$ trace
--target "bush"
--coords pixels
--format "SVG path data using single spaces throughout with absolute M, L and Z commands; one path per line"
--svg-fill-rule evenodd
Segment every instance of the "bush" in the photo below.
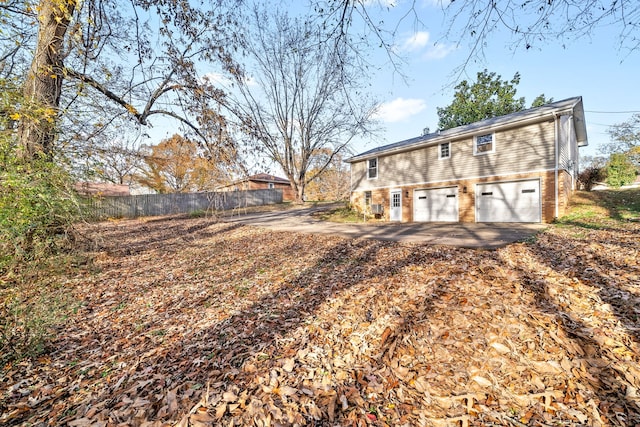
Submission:
M 53 253 L 68 243 L 71 236 L 70 232 L 74 223 L 80 216 L 81 211 L 79 202 L 72 188 L 72 181 L 67 173 L 58 165 L 46 160 L 36 160 L 25 164 L 13 161 L 5 162 L 0 173 L 0 228 L 1 232 L 0 245 L 0 272 L 8 266 L 16 262 L 39 259 Z
M 606 168 L 606 181 L 609 186 L 615 188 L 630 184 L 636 179 L 636 172 L 635 167 L 626 154 L 618 153 L 613 153 L 610 158 Z
M 69 242 L 73 225 L 81 216 L 82 208 L 73 187 L 73 180 L 61 164 L 50 158 L 40 157 L 25 161 L 18 157 L 15 130 L 10 127 L 0 134 L 0 274 L 10 266 L 24 261 L 37 260 L 54 253 Z
M 72 238 L 72 230 L 82 211 L 72 185 L 73 181 L 60 162 L 51 155 L 27 159 L 19 158 L 17 130 L 20 119 L 26 116 L 50 122 L 55 121 L 55 111 L 22 102 L 20 82 L 0 78 L 0 363 L 3 364 L 42 353 L 56 326 L 62 321 L 70 296 L 56 284 L 57 268 L 68 266 L 68 259 L 51 256 L 63 248 L 67 248 Z
M 587 191 L 591 191 L 595 183 L 602 180 L 604 174 L 602 168 L 591 166 L 580 172 L 578 178 L 581 188 Z

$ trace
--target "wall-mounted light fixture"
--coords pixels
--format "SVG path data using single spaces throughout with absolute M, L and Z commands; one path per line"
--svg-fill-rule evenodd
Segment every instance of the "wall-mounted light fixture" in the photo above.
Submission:
M 467 188 L 465 185 L 463 188 L 463 193 L 466 194 L 467 192 Z
M 409 197 L 409 192 L 407 189 L 405 192 L 405 197 L 409 198 L 407 197 Z

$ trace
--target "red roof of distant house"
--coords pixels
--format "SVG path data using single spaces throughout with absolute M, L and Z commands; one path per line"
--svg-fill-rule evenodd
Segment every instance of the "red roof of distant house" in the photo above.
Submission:
M 111 196 L 130 196 L 130 191 L 129 186 L 125 184 L 99 183 L 79 182 L 74 185 L 75 190 L 82 195 Z
M 289 180 L 287 179 L 264 173 L 260 173 L 260 174 L 253 175 L 246 178 L 245 180 L 253 181 L 270 182 L 274 182 L 286 184 L 289 184 Z

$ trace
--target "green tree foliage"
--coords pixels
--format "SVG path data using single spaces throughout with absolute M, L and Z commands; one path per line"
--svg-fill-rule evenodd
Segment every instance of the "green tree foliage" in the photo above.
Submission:
M 634 114 L 630 119 L 622 123 L 611 126 L 608 131 L 611 138 L 609 142 L 601 146 L 600 150 L 604 154 L 622 153 L 640 170 L 640 114 Z
M 616 188 L 630 184 L 636 179 L 636 168 L 626 155 L 622 153 L 615 153 L 611 155 L 606 167 L 606 181 L 609 186 Z
M 531 105 L 531 108 L 539 107 L 553 102 L 553 98 L 551 98 L 547 99 L 543 93 L 535 98 Z
M 449 106 L 436 109 L 439 117 L 438 128 L 443 130 L 476 122 L 482 120 L 512 113 L 525 109 L 525 97 L 516 97 L 517 87 L 520 81 L 520 74 L 516 73 L 510 81 L 502 80 L 500 75 L 486 70 L 477 73 L 477 80 L 474 84 L 464 80 L 455 87 L 456 91 L 452 102 Z M 533 106 L 543 105 L 548 102 L 543 94 L 535 99 Z
M 20 95 L 15 84 L 2 79 L 0 83 L 2 90 L 2 105 L 0 109 L 0 271 L 22 261 L 42 258 L 65 245 L 68 241 L 73 224 L 81 216 L 81 208 L 72 186 L 72 181 L 69 175 L 61 165 L 61 159 L 44 156 L 37 156 L 27 163 L 21 161 L 18 151 L 19 146 L 16 128 L 16 122 L 21 114 L 14 109 L 20 102 Z M 38 108 L 32 105 L 28 109 L 34 117 L 46 117 L 46 108 Z M 24 105 L 19 110 L 23 112 L 27 110 Z

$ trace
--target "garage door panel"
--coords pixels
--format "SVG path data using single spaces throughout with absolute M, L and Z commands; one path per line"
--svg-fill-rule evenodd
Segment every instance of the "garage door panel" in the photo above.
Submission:
M 459 220 L 458 215 L 458 191 L 457 187 L 450 187 L 448 188 L 429 189 L 417 190 L 414 191 L 414 221 L 419 222 L 456 222 Z
M 539 180 L 529 180 L 525 181 L 487 184 L 478 184 L 476 190 L 476 198 L 477 222 L 541 222 L 541 209 L 540 184 Z

